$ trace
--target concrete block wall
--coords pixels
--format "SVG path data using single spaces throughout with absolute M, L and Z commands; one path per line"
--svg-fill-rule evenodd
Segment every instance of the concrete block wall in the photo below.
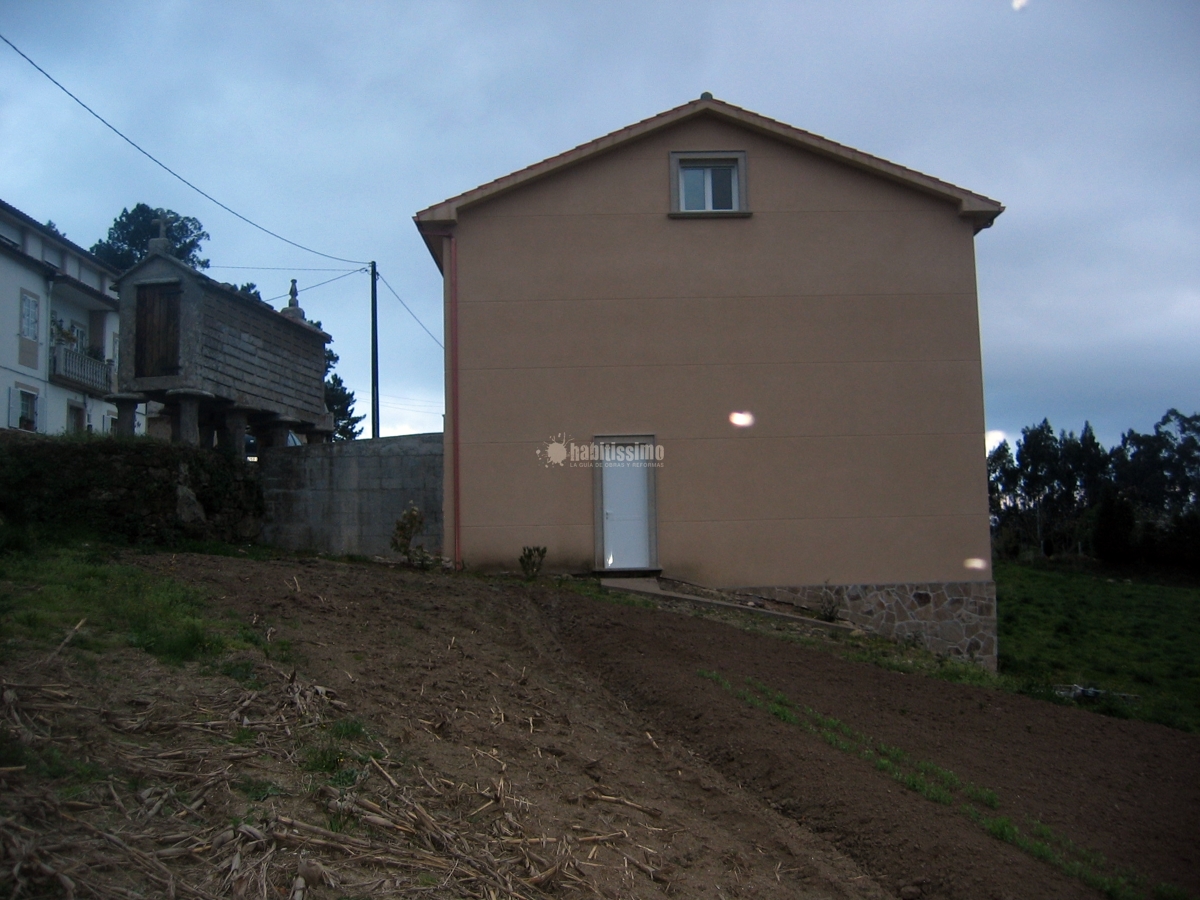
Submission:
M 312 550 L 340 555 L 351 554 L 392 557 L 390 539 L 397 519 L 410 502 L 417 504 L 424 516 L 424 531 L 413 541 L 435 555 L 442 554 L 442 514 L 443 438 L 441 432 L 364 440 L 265 449 L 259 461 L 266 511 L 262 541 L 288 550 Z

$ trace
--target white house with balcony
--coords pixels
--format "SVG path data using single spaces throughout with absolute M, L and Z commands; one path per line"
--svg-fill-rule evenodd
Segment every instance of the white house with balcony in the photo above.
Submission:
M 114 392 L 119 342 L 118 299 L 110 288 L 118 273 L 78 245 L 0 199 L 0 402 L 6 402 L 5 426 L 40 433 L 111 433 L 115 427 L 116 407 L 104 399 Z M 144 432 L 144 417 L 139 416 L 135 428 Z

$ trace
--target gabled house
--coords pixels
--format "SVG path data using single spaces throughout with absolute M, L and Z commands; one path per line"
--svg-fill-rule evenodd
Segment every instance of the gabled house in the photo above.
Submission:
M 523 546 L 545 546 L 548 570 L 663 576 L 711 588 L 744 590 L 805 605 L 832 595 L 850 620 L 883 634 L 920 640 L 936 651 L 995 661 L 995 608 L 991 572 L 974 237 L 1003 211 L 995 200 L 706 96 L 427 208 L 415 216 L 416 225 L 444 277 L 447 399 L 444 512 L 446 553 L 474 567 L 511 569 Z
M 114 391 L 119 341 L 118 303 L 110 289 L 117 273 L 86 250 L 7 203 L 0 201 L 0 320 L 8 337 L 0 342 L 0 367 L 4 387 L 0 397 L 6 404 L 4 426 L 40 433 L 85 432 L 109 433 L 115 426 L 116 408 L 104 398 Z

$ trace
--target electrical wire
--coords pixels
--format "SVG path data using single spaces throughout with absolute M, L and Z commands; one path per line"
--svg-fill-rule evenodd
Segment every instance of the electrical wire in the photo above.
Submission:
M 112 125 L 36 63 L 1 33 L 0 39 L 9 46 L 39 72 L 95 118 L 132 147 L 169 174 L 199 194 L 245 223 L 264 233 L 299 249 L 325 258 L 357 265 L 366 264 L 366 261 L 352 260 L 324 253 L 293 241 L 258 224 L 229 207 L 195 185 L 160 161 Z
M 315 268 L 272 266 L 241 266 L 219 265 L 211 265 L 207 268 L 214 269 L 225 269 L 259 271 L 309 271 L 332 272 L 353 272 L 362 271 L 361 268 L 352 269 L 336 268 Z
M 433 400 L 395 395 L 380 394 L 381 400 L 399 401 L 405 403 L 423 404 L 440 408 L 443 404 L 443 400 Z
M 347 271 L 340 275 L 322 282 L 297 289 L 298 294 L 334 282 L 353 274 L 364 273 L 368 271 L 365 267 Z M 285 298 L 290 297 L 290 290 L 282 294 L 264 301 L 270 303 Z
M 426 405 L 420 404 L 409 404 L 381 397 L 380 406 L 391 409 L 398 409 L 415 413 L 430 414 L 440 414 L 444 411 L 442 403 L 430 404 Z
M 382 274 L 377 271 L 378 277 L 392 293 L 405 309 L 440 348 L 445 349 L 443 344 L 437 338 L 424 324 L 416 315 L 395 290 L 387 281 Z
M 417 408 L 388 403 L 381 403 L 381 408 L 393 411 L 405 412 L 417 415 L 443 415 L 441 409 L 434 410 Z

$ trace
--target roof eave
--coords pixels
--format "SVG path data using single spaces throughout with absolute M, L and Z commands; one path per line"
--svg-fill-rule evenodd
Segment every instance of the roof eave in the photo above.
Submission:
M 119 302 L 116 298 L 112 297 L 93 287 L 60 271 L 56 271 L 50 277 L 55 284 L 61 284 L 80 294 L 107 307 L 108 311 L 114 312 L 119 311 Z
M 414 222 L 426 246 L 438 267 L 439 271 L 444 273 L 443 262 L 443 237 L 452 236 L 456 222 L 456 218 L 431 218 L 423 220 L 418 216 L 414 216 Z
M 72 253 L 84 259 L 90 264 L 98 268 L 111 278 L 117 276 L 117 270 L 93 255 L 91 251 L 79 245 L 62 235 L 53 231 L 19 209 L 0 199 L 0 210 L 20 220 L 25 226 L 33 228 L 43 237 L 55 243 L 61 244 Z

